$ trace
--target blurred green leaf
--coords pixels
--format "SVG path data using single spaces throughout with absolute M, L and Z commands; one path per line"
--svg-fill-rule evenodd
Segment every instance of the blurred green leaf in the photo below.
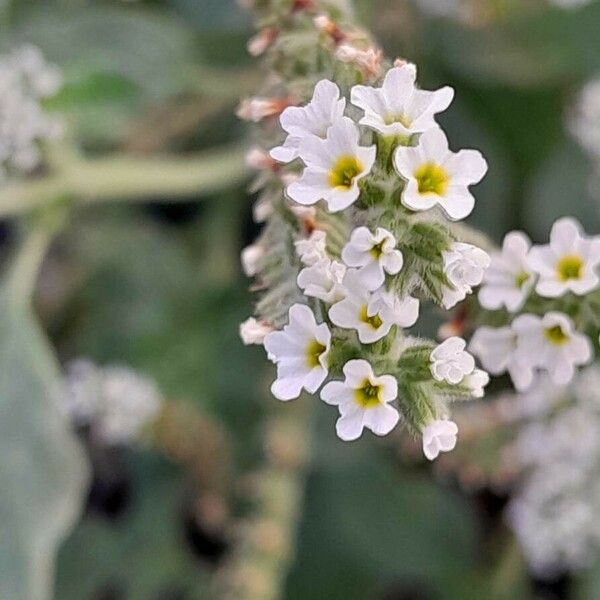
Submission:
M 132 457 L 132 497 L 124 513 L 112 520 L 92 514 L 87 514 L 62 547 L 59 557 L 56 597 L 62 600 L 79 600 L 83 598 L 100 598 L 103 591 L 112 590 L 128 600 L 147 600 L 152 598 L 184 597 L 188 600 L 209 599 L 208 576 L 186 542 L 183 513 L 183 494 L 182 475 L 178 469 L 156 455 L 146 454 Z
M 57 402 L 61 384 L 57 363 L 47 342 L 29 310 L 27 300 L 13 296 L 5 286 L 0 292 L 0 456 L 0 482 L 0 595 L 3 600 L 40 600 L 51 597 L 55 551 L 78 514 L 82 498 L 86 493 L 87 480 L 83 455 Z
M 553 155 L 549 157 L 531 177 L 524 214 L 524 227 L 534 240 L 547 243 L 551 225 L 557 218 L 569 215 L 578 218 L 588 233 L 596 233 L 600 228 L 600 203 L 590 193 L 592 166 L 582 150 L 571 141 L 559 147 Z
M 194 57 L 193 34 L 184 23 L 157 12 L 129 7 L 88 5 L 80 8 L 59 6 L 51 1 L 34 7 L 24 12 L 14 33 L 15 42 L 35 43 L 43 50 L 47 58 L 62 67 L 65 78 L 65 86 L 56 102 L 56 108 L 64 111 L 86 143 L 115 144 L 127 134 L 127 120 L 138 114 L 141 108 L 176 93 L 185 87 Z
M 463 598 L 478 597 L 464 586 L 469 571 L 475 566 L 477 531 L 472 515 L 472 508 L 455 493 L 402 469 L 367 434 L 358 442 L 350 445 L 335 439 L 332 412 L 320 407 L 315 418 L 322 430 L 321 441 L 314 450 L 315 468 L 308 482 L 306 503 L 299 534 L 298 558 L 289 578 L 286 599 L 291 600 L 309 598 L 344 598 L 348 600 L 384 597 L 395 585 L 400 589 L 420 589 L 423 598 Z M 451 594 L 460 588 L 462 596 Z
M 570 81 L 595 74 L 600 68 L 600 36 L 596 35 L 600 19 L 600 3 L 592 2 L 587 6 L 572 11 L 553 8 L 525 11 L 517 11 L 504 22 L 493 22 L 485 27 L 469 28 L 447 21 L 436 21 L 436 35 L 428 38 L 436 53 L 448 67 L 473 81 L 522 87 L 528 87 L 563 81 Z

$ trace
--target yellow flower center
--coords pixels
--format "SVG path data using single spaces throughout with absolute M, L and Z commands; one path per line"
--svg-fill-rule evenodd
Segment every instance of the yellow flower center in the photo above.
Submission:
M 411 119 L 407 116 L 403 114 L 390 114 L 385 117 L 384 122 L 387 125 L 391 125 L 395 123 L 399 123 L 408 129 L 412 123 Z
M 448 173 L 440 166 L 433 163 L 425 163 L 415 171 L 414 176 L 418 185 L 418 190 L 420 194 L 435 194 L 441 196 L 445 195 L 450 179 Z
M 373 246 L 370 251 L 371 255 L 376 259 L 374 260 L 378 260 L 383 253 L 383 246 L 385 241 L 383 241 Z
M 363 172 L 364 168 L 361 162 L 354 156 L 349 155 L 339 156 L 333 168 L 329 171 L 328 182 L 331 187 L 336 188 L 349 189 L 358 175 Z
M 326 347 L 315 339 L 310 342 L 306 349 L 306 357 L 308 366 L 312 369 L 312 368 L 320 366 L 319 360 L 321 356 L 325 351 Z
M 367 305 L 363 305 L 361 308 L 360 317 L 359 317 L 361 321 L 370 325 L 374 329 L 378 329 L 383 323 L 382 319 L 380 318 L 378 314 L 373 315 L 369 317 L 368 312 Z
M 558 261 L 556 268 L 559 280 L 563 282 L 573 279 L 580 279 L 583 275 L 584 261 L 579 255 L 565 255 Z
M 356 403 L 360 405 L 361 407 L 366 409 L 373 408 L 381 404 L 381 400 L 380 396 L 382 391 L 382 386 L 373 385 L 367 378 L 361 383 L 361 387 L 355 390 L 354 394 Z
M 526 272 L 525 271 L 521 271 L 515 278 L 515 284 L 518 289 L 521 289 L 529 279 L 530 275 Z
M 547 340 L 553 344 L 559 346 L 565 344 L 569 339 L 569 335 L 565 334 L 560 325 L 557 325 L 550 328 L 544 329 L 544 334 Z

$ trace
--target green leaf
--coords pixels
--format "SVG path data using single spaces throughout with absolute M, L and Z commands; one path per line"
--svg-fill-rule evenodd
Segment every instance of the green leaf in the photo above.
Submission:
M 48 343 L 29 310 L 27 303 L 9 292 L 6 286 L 0 291 L 0 456 L 0 515 L 0 597 L 7 600 L 42 600 L 51 597 L 55 551 L 78 515 L 81 502 L 87 491 L 86 466 L 82 452 L 58 406 L 57 395 L 61 393 L 61 382 L 58 367 Z
M 86 143 L 114 144 L 122 139 L 126 133 L 128 120 L 139 115 L 141 109 L 179 91 L 184 87 L 190 73 L 194 52 L 193 38 L 190 29 L 183 23 L 151 11 L 112 6 L 61 7 L 48 2 L 25 11 L 14 34 L 15 41 L 35 44 L 41 48 L 49 61 L 55 62 L 63 71 L 66 85 L 57 102 L 57 107 L 64 111 Z

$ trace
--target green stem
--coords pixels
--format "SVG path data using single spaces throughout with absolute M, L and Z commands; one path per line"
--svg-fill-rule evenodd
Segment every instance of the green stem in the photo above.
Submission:
M 104 158 L 86 159 L 72 153 L 44 177 L 13 182 L 0 189 L 0 218 L 10 217 L 29 212 L 57 198 L 72 198 L 83 204 L 88 204 L 117 201 L 138 202 L 159 198 L 163 201 L 173 202 L 195 195 L 211 193 L 226 186 L 232 186 L 243 181 L 247 174 L 243 147 L 235 145 L 221 150 L 198 154 L 190 157 L 140 158 L 120 154 Z
M 49 226 L 47 222 L 40 220 L 28 232 L 7 274 L 7 287 L 9 295 L 14 302 L 21 304 L 28 303 L 32 296 L 39 271 L 47 251 L 58 228 Z

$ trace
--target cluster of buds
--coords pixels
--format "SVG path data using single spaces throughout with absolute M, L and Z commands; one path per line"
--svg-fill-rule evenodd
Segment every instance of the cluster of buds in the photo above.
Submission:
M 480 321 L 492 323 L 496 326 L 482 325 L 474 332 L 469 348 L 482 362 L 485 369 L 495 376 L 508 371 L 516 389 L 521 392 L 529 389 L 541 372 L 547 372 L 555 385 L 566 385 L 572 380 L 578 367 L 588 364 L 594 359 L 594 343 L 598 338 L 600 323 L 600 236 L 589 237 L 584 234 L 578 222 L 571 218 L 561 218 L 553 224 L 548 245 L 532 245 L 523 232 L 511 232 L 505 237 L 502 250 L 492 254 L 490 267 L 486 272 L 478 297 L 480 305 L 488 311 L 480 317 Z
M 87 359 L 78 359 L 68 365 L 66 376 L 66 393 L 64 399 L 64 409 L 74 426 L 88 430 L 92 439 L 97 443 L 110 446 L 136 443 L 158 417 L 163 404 L 163 400 L 155 382 L 126 367 L 120 366 L 99 367 Z
M 330 16 L 294 15 L 283 20 L 288 29 L 266 53 L 284 89 L 283 99 L 298 96 L 301 89 L 313 96 L 305 105 L 284 107 L 279 114 L 280 134 L 271 109 L 265 115 L 261 140 L 278 166 L 264 160 L 268 171 L 261 173 L 259 207 L 267 222 L 258 241 L 242 253 L 245 272 L 256 276 L 256 289 L 263 291 L 254 316 L 240 326 L 244 342 L 264 344 L 269 359 L 277 365 L 277 377 L 270 390 L 277 399 L 293 400 L 305 391 L 338 408 L 337 435 L 344 440 L 357 440 L 365 427 L 377 435 L 387 435 L 401 420 L 412 433 L 422 436 L 424 453 L 430 460 L 455 447 L 458 427 L 450 420 L 450 401 L 482 396 L 489 375 L 477 368 L 462 339 L 452 336 L 439 345 L 406 332 L 418 322 L 420 302 L 430 300 L 447 310 L 466 298 L 481 281 L 490 259 L 484 251 L 459 239 L 451 223 L 468 217 L 476 202 L 469 188 L 484 177 L 488 164 L 476 150 L 452 151 L 434 116 L 448 108 L 455 93 L 450 87 L 428 92 L 416 86 L 417 67 L 403 61 L 368 71 L 360 61 L 349 63 L 339 58 L 340 44 L 360 41 L 365 51 L 379 52 L 362 33 L 347 29 Z M 307 64 L 311 52 L 299 53 L 296 45 L 312 31 L 316 38 L 315 62 Z M 242 115 L 255 120 L 250 105 L 264 105 L 264 99 L 244 101 Z M 279 41 L 283 36 L 295 51 L 287 56 Z M 312 73 L 310 87 L 305 73 Z
M 61 123 L 47 114 L 43 107 L 43 101 L 57 92 L 62 82 L 61 74 L 57 68 L 47 63 L 38 48 L 31 46 L 23 46 L 0 58 L 0 173 L 28 172 L 37 166 L 41 158 L 40 144 L 43 140 L 56 138 L 62 131 Z

